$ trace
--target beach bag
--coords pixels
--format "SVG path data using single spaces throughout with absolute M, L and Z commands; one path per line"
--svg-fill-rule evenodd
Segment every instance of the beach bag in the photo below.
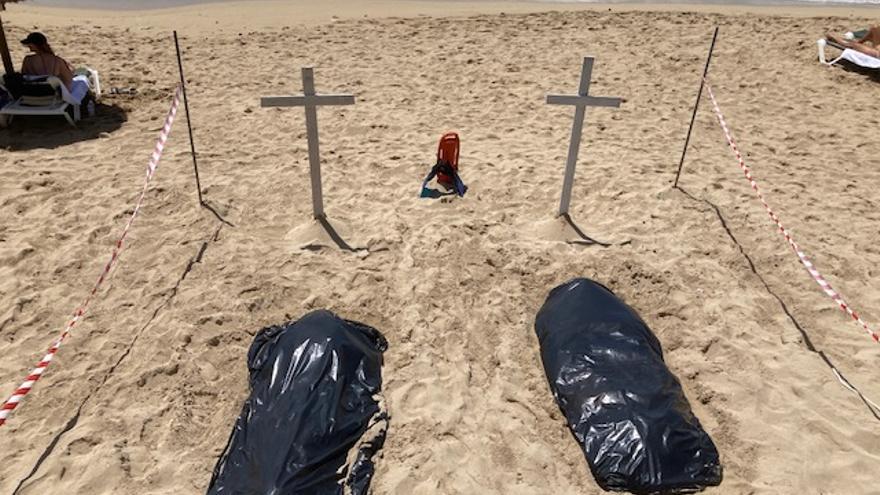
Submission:
M 305 315 L 298 321 L 263 329 L 256 335 L 248 353 L 250 393 L 235 424 L 225 449 L 216 465 L 207 493 L 211 495 L 252 494 L 367 495 L 374 471 L 373 457 L 382 447 L 387 429 L 388 416 L 379 397 L 382 383 L 381 368 L 388 341 L 375 329 L 363 324 L 343 319 L 328 311 L 320 310 Z
M 24 76 L 20 73 L 15 72 L 4 74 L 3 79 L 3 85 L 14 100 L 21 97 L 23 92 Z
M 554 396 L 574 436 L 580 444 L 595 480 L 604 490 L 627 491 L 637 494 L 693 492 L 722 483 L 722 468 L 716 447 L 693 413 L 677 379 L 665 365 L 660 343 L 638 314 L 602 285 L 584 278 L 578 278 L 553 289 L 537 315 L 535 325 L 545 372 Z
M 32 106 L 49 106 L 57 104 L 62 101 L 61 80 L 55 77 L 50 77 L 38 77 L 26 80 L 22 87 L 22 95 L 19 102 L 23 105 Z

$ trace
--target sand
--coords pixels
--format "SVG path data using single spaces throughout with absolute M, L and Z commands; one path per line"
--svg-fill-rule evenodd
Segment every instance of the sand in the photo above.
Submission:
M 375 494 L 601 494 L 549 391 L 531 325 L 549 289 L 577 275 L 605 282 L 643 315 L 664 346 L 666 359 L 722 455 L 726 479 L 709 493 L 875 493 L 880 446 L 877 420 L 855 394 L 840 385 L 819 350 L 869 398 L 880 399 L 875 373 L 880 351 L 812 282 L 756 201 L 704 100 L 681 183 L 685 192 L 671 189 L 712 28 L 722 26 L 712 72 L 717 97 L 770 202 L 827 278 L 869 322 L 879 323 L 877 172 L 877 81 L 863 74 L 818 65 L 814 41 L 827 30 L 841 31 L 869 24 L 866 9 L 685 11 L 616 8 L 535 13 L 552 6 L 429 4 L 387 10 L 353 3 L 328 10 L 336 21 L 296 5 L 232 4 L 136 14 L 68 12 L 16 4 L 2 15 L 11 40 L 38 26 L 47 32 L 62 56 L 100 69 L 105 87 L 137 87 L 137 95 L 105 97 L 98 117 L 73 132 L 59 122 L 18 121 L 0 137 L 0 384 L 5 395 L 16 388 L 92 286 L 139 192 L 144 169 L 178 76 L 168 29 L 181 29 L 204 197 L 229 224 L 198 207 L 184 119 L 179 120 L 120 263 L 46 374 L 1 431 L 0 493 L 203 493 L 247 391 L 246 349 L 257 330 L 322 307 L 381 329 L 390 342 L 383 378 L 392 422 L 373 485 Z M 319 110 L 326 208 L 345 250 L 311 221 L 304 118 L 300 110 L 261 109 L 258 96 L 299 92 L 299 66 L 315 64 L 318 91 L 354 93 L 357 105 Z M 589 110 L 571 211 L 574 224 L 602 245 L 578 241 L 571 227 L 555 219 L 573 111 L 544 103 L 544 94 L 576 90 L 582 56 L 596 56 L 592 94 L 624 97 L 622 108 Z M 415 197 L 441 134 L 449 129 L 462 134 L 462 174 L 471 189 L 464 199 L 426 200 Z

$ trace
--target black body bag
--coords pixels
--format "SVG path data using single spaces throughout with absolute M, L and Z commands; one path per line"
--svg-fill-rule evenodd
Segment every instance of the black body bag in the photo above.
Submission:
M 535 328 L 540 344 L 543 365 L 554 396 L 573 434 L 581 446 L 596 482 L 604 489 L 645 494 L 659 492 L 673 493 L 692 492 L 721 483 L 722 469 L 716 447 L 693 413 L 677 379 L 665 365 L 660 343 L 637 313 L 602 285 L 587 279 L 575 279 L 552 290 L 536 318 Z
M 279 495 L 317 495 L 366 494 L 373 474 L 372 456 L 381 448 L 387 428 L 388 417 L 378 399 L 382 384 L 381 367 L 387 342 L 377 330 L 362 324 L 342 319 L 328 311 L 321 310 L 309 313 L 296 322 L 265 328 L 256 335 L 248 353 L 248 365 L 250 372 L 250 393 L 235 424 L 227 445 L 216 466 L 208 491 L 212 495 L 274 494 Z

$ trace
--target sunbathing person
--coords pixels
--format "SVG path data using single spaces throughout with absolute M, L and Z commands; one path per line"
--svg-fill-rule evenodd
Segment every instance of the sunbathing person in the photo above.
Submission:
M 832 33 L 826 35 L 827 39 L 843 46 L 880 59 L 880 26 L 874 26 L 870 28 L 865 36 L 857 40 L 849 41 Z
M 47 39 L 42 33 L 32 32 L 25 39 L 20 42 L 29 48 L 33 54 L 27 55 L 22 64 L 21 73 L 25 75 L 46 76 L 56 76 L 64 83 L 68 90 L 72 89 L 74 75 L 71 67 L 67 61 L 56 55 L 48 43 Z

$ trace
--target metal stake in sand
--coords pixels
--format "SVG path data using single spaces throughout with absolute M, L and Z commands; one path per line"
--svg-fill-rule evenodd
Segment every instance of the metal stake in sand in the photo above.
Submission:
M 288 107 L 301 106 L 305 107 L 311 183 L 312 191 L 313 212 L 315 219 L 324 219 L 325 215 L 323 207 L 322 188 L 320 166 L 317 118 L 316 110 L 317 106 L 328 105 L 350 105 L 355 103 L 354 95 L 341 94 L 319 95 L 315 94 L 313 67 L 302 68 L 303 88 L 303 95 L 291 96 L 274 96 L 261 98 L 261 107 Z
M 186 92 L 185 80 L 179 43 L 177 33 L 175 29 L 173 36 L 175 45 L 180 77 L 180 81 L 186 116 L 190 142 L 191 146 L 191 153 L 193 161 L 195 177 L 197 187 L 198 197 L 200 205 L 204 205 L 200 183 L 199 173 L 197 163 L 197 154 L 195 148 L 191 120 Z
M 678 184 L 688 148 L 690 139 L 702 94 L 705 82 L 708 73 L 719 29 L 716 25 L 713 36 L 709 52 L 705 66 L 693 112 L 683 150 L 680 162 L 674 182 L 673 188 L 678 188 Z
M 594 58 L 585 56 L 583 64 L 579 90 L 577 95 L 547 95 L 546 102 L 550 104 L 575 106 L 575 113 L 562 193 L 559 212 L 560 216 L 568 214 L 576 164 L 582 135 L 582 129 L 586 106 L 607 107 L 620 107 L 621 98 L 605 97 L 596 97 L 588 95 Z

